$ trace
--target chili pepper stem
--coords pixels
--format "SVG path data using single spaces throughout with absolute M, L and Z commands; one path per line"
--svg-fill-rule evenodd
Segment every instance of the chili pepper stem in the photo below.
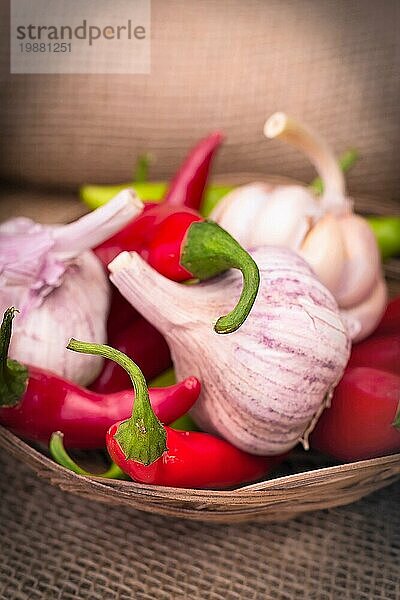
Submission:
M 28 371 L 26 367 L 18 362 L 8 358 L 8 354 L 12 332 L 12 322 L 18 310 L 14 307 L 10 307 L 5 311 L 0 329 L 0 406 L 7 407 L 12 407 L 16 405 L 22 397 L 26 390 L 28 379 Z
M 151 161 L 151 156 L 148 152 L 138 156 L 133 176 L 133 181 L 135 182 L 144 183 L 148 181 L 149 166 Z
M 109 468 L 105 472 L 98 474 L 89 472 L 80 467 L 69 455 L 65 450 L 63 441 L 64 435 L 62 432 L 58 431 L 53 433 L 50 440 L 49 447 L 50 454 L 57 463 L 79 475 L 112 479 L 130 479 L 116 464 L 112 462 Z
M 132 382 L 135 392 L 135 400 L 133 404 L 132 416 L 121 423 L 115 436 L 127 459 L 131 459 L 149 465 L 159 458 L 167 450 L 166 443 L 166 433 L 164 428 L 153 412 L 150 402 L 146 381 L 139 367 L 127 356 L 121 352 L 109 346 L 79 341 L 72 338 L 68 343 L 67 348 L 76 352 L 98 355 L 114 361 L 126 370 Z
M 214 328 L 217 333 L 225 334 L 234 332 L 243 324 L 249 314 L 257 295 L 260 282 L 260 277 L 258 267 L 252 258 L 229 233 L 213 221 L 193 222 L 188 230 L 182 253 L 181 264 L 196 278 L 203 280 L 208 279 L 222 273 L 231 268 L 235 268 L 241 271 L 243 276 L 243 289 L 239 300 L 234 309 L 226 315 L 219 318 L 216 323 Z

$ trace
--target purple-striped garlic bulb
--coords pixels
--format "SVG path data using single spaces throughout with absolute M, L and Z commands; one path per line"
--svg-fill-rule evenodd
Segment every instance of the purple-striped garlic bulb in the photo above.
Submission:
M 311 266 L 321 281 L 333 294 L 342 310 L 344 319 L 348 324 L 353 341 L 358 341 L 369 335 L 376 327 L 385 309 L 387 297 L 378 247 L 374 235 L 367 222 L 361 217 L 354 214 L 351 200 L 346 197 L 345 179 L 333 153 L 324 140 L 308 128 L 280 112 L 272 115 L 265 124 L 264 133 L 270 139 L 279 138 L 303 151 L 315 166 L 324 184 L 324 190 L 321 197 L 316 196 L 312 189 L 299 185 L 274 185 L 262 183 L 254 183 L 242 186 L 227 194 L 211 213 L 210 217 L 226 230 L 246 249 L 263 245 L 274 245 L 288 247 L 299 253 Z
M 242 288 L 241 274 L 233 270 L 219 277 L 197 285 L 183 285 L 168 280 L 155 271 L 136 253 L 122 252 L 109 266 L 112 281 L 126 299 L 165 335 L 170 346 L 178 379 L 194 374 L 202 381 L 202 393 L 193 410 L 194 418 L 203 429 L 220 435 L 240 448 L 255 454 L 276 455 L 291 449 L 302 439 L 306 444 L 308 434 L 320 413 L 329 401 L 332 391 L 340 379 L 349 358 L 350 341 L 333 296 L 320 282 L 305 261 L 287 248 L 261 247 L 250 253 L 259 267 L 261 280 L 258 296 L 247 320 L 236 332 L 221 337 L 209 324 L 235 305 Z
M 118 231 L 143 210 L 143 205 L 132 190 L 124 190 L 105 205 L 67 225 L 43 225 L 26 218 L 14 218 L 0 224 L 0 311 L 1 315 L 9 306 L 16 306 L 20 312 L 14 331 L 10 348 L 10 357 L 24 363 L 46 369 L 83 385 L 91 384 L 101 369 L 103 361 L 102 357 L 86 355 L 82 358 L 66 350 L 66 346 L 71 335 L 97 343 L 106 343 L 106 327 L 110 297 L 110 285 L 101 263 L 91 249 Z

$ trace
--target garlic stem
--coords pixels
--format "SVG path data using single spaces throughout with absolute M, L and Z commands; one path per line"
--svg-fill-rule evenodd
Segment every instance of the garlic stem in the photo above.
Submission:
M 324 190 L 321 202 L 329 209 L 345 209 L 346 205 L 345 200 L 345 182 L 343 174 L 334 155 L 326 142 L 310 129 L 292 119 L 283 112 L 276 112 L 267 120 L 264 126 L 264 135 L 271 139 L 278 138 L 283 140 L 305 152 L 308 157 L 315 167 L 323 182 Z
M 106 204 L 82 217 L 76 221 L 58 228 L 54 230 L 53 236 L 55 240 L 55 251 L 61 254 L 63 259 L 74 258 L 83 252 L 96 246 L 110 237 L 135 217 L 143 211 L 143 204 L 132 189 L 127 189 L 122 191 Z

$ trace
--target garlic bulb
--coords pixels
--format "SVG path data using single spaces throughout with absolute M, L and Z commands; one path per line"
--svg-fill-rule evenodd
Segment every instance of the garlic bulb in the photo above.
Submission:
M 73 223 L 61 226 L 45 226 L 24 218 L 11 219 L 0 225 L 0 313 L 10 306 L 19 308 L 20 314 L 16 321 L 10 351 L 10 357 L 26 364 L 41 367 L 84 385 L 95 379 L 102 366 L 102 358 L 91 356 L 79 357 L 67 351 L 65 347 L 72 335 L 98 343 L 106 342 L 106 322 L 109 306 L 110 289 L 108 280 L 101 263 L 89 249 L 110 236 L 141 212 L 143 205 L 131 191 L 125 190 L 104 206 Z
M 306 153 L 315 166 L 324 183 L 324 190 L 321 198 L 317 197 L 310 188 L 293 185 L 280 185 L 276 186 L 257 183 L 242 186 L 227 194 L 209 216 L 235 237 L 244 248 L 252 248 L 262 245 L 277 245 L 294 249 L 308 262 L 322 282 L 334 295 L 340 307 L 347 311 L 346 322 L 353 321 L 350 330 L 357 333 L 357 340 L 362 339 L 373 331 L 374 323 L 379 322 L 385 308 L 386 298 L 382 293 L 383 281 L 377 244 L 372 232 L 365 220 L 353 214 L 351 200 L 346 197 L 344 177 L 332 152 L 323 140 L 310 130 L 291 119 L 283 113 L 275 113 L 266 122 L 264 132 L 268 138 L 279 138 L 288 142 Z M 375 299 L 367 312 L 363 309 L 365 301 L 373 295 Z M 375 288 L 379 279 L 379 290 Z
M 127 300 L 165 335 L 170 346 L 178 379 L 194 373 L 202 381 L 202 393 L 193 411 L 196 420 L 205 430 L 219 434 L 240 448 L 256 454 L 279 454 L 292 448 L 301 439 L 305 440 L 315 418 L 323 409 L 334 387 L 341 377 L 349 357 L 350 342 L 334 299 L 327 289 L 320 283 L 304 260 L 286 248 L 261 247 L 251 253 L 260 270 L 261 282 L 258 295 L 250 315 L 240 329 L 227 336 L 218 336 L 209 324 L 234 305 L 240 294 L 242 285 L 240 274 L 232 270 L 222 276 L 201 284 L 189 286 L 177 284 L 161 276 L 135 253 L 121 253 L 109 266 L 112 281 Z

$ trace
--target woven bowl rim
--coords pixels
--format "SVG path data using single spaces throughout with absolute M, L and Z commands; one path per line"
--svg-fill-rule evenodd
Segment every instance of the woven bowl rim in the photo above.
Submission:
M 286 475 L 228 490 L 199 489 L 191 488 L 179 488 L 138 483 L 133 481 L 106 479 L 100 477 L 79 475 L 60 465 L 45 454 L 37 450 L 5 428 L 0 425 L 0 446 L 9 449 L 13 455 L 21 459 L 23 455 L 31 457 L 34 461 L 40 463 L 48 472 L 68 474 L 68 478 L 94 482 L 105 488 L 118 488 L 119 490 L 140 492 L 150 496 L 167 497 L 173 495 L 176 500 L 184 501 L 188 499 L 188 494 L 193 499 L 199 499 L 206 502 L 226 498 L 238 497 L 242 500 L 248 500 L 255 495 L 260 499 L 260 493 L 269 492 L 276 490 L 285 491 L 289 489 L 296 490 L 302 485 L 308 485 L 326 481 L 327 476 L 351 474 L 361 469 L 374 471 L 378 467 L 387 467 L 398 466 L 398 473 L 400 477 L 400 453 L 309 470 L 303 472 Z

